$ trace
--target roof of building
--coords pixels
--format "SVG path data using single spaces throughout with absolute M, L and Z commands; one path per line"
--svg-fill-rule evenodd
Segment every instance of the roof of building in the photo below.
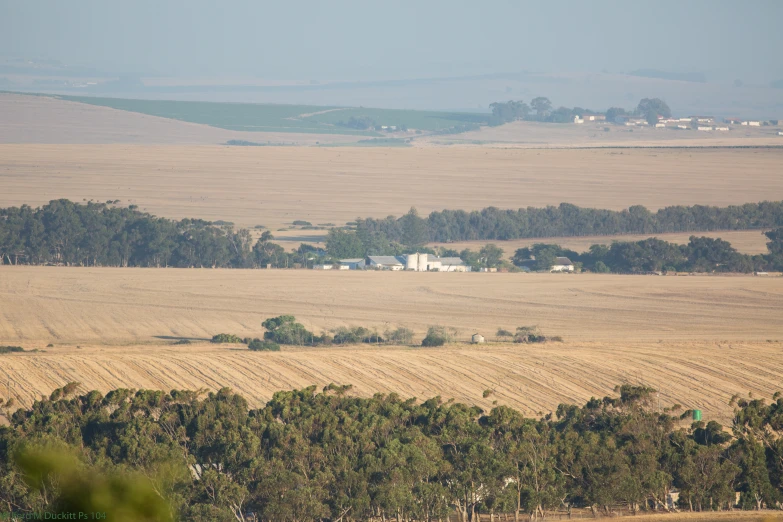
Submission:
M 440 258 L 436 258 L 433 260 L 438 261 L 439 261 L 444 265 L 464 265 L 464 261 L 461 258 L 457 257 L 444 257 Z
M 400 256 L 367 256 L 371 263 L 381 265 L 404 265 L 406 261 L 404 257 Z
M 364 261 L 364 259 L 362 258 L 353 258 L 349 259 L 343 259 L 339 260 L 339 263 L 358 263 Z
M 558 265 L 571 265 L 572 263 L 569 258 L 565 257 L 556 257 L 555 264 Z

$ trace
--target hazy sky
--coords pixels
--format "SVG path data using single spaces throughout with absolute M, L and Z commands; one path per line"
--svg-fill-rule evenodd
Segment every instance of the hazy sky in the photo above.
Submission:
M 246 76 L 292 80 L 358 80 L 423 77 L 521 71 L 628 71 L 642 67 L 678 72 L 705 72 L 712 77 L 764 82 L 783 78 L 783 0 L 683 0 L 554 1 L 428 0 L 296 1 L 224 0 L 218 1 L 76 0 L 70 1 L 0 0 L 0 55 L 56 59 L 68 64 L 98 67 L 115 73 L 128 72 L 184 76 Z

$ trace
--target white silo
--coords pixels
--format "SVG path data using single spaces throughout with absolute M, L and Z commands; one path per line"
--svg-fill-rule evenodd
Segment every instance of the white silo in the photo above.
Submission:
M 418 266 L 418 254 L 408 254 L 406 258 L 406 270 L 417 270 Z
M 428 254 L 424 253 L 425 254 L 418 254 L 418 271 L 427 271 Z

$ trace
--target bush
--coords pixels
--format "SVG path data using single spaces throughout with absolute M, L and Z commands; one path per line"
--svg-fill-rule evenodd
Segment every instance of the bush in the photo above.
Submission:
M 271 341 L 265 340 L 261 340 L 256 338 L 248 343 L 248 348 L 252 351 L 280 351 L 280 346 L 276 343 Z
M 240 344 L 244 342 L 243 339 L 235 335 L 222 333 L 216 335 L 212 337 L 211 342 L 214 343 L 225 343 Z
M 24 352 L 23 348 L 19 346 L 0 346 L 0 354 L 3 354 L 15 352 Z
M 296 321 L 294 316 L 288 315 L 284 315 L 265 320 L 261 325 L 268 331 L 264 333 L 264 339 L 283 345 L 308 345 L 313 346 L 326 343 L 326 337 L 316 335 L 312 332 L 307 330 L 304 326 Z
M 383 334 L 386 336 L 387 342 L 397 344 L 411 344 L 413 341 L 414 332 L 407 328 L 403 327 L 399 327 L 394 330 L 386 330 Z
M 310 226 L 313 224 L 309 222 L 302 220 L 294 220 L 292 224 L 296 226 Z
M 384 342 L 384 339 L 376 332 L 363 327 L 355 327 L 351 328 L 345 327 L 340 327 L 332 331 L 334 334 L 332 341 L 335 344 L 346 344 L 367 343 L 379 343 Z
M 179 339 L 172 344 L 177 345 L 185 345 L 192 344 L 191 340 L 187 339 Z
M 430 326 L 425 337 L 422 341 L 422 346 L 429 347 L 441 346 L 448 342 L 452 342 L 456 333 L 455 329 L 450 329 L 440 326 Z

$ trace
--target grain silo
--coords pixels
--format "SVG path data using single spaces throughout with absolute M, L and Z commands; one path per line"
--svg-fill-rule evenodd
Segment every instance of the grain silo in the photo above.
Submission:
M 418 260 L 419 254 L 417 253 L 415 254 L 408 254 L 406 258 L 406 263 L 405 270 L 418 270 Z
M 424 253 L 426 254 L 418 254 L 418 266 L 417 270 L 420 271 L 427 271 L 428 254 Z

